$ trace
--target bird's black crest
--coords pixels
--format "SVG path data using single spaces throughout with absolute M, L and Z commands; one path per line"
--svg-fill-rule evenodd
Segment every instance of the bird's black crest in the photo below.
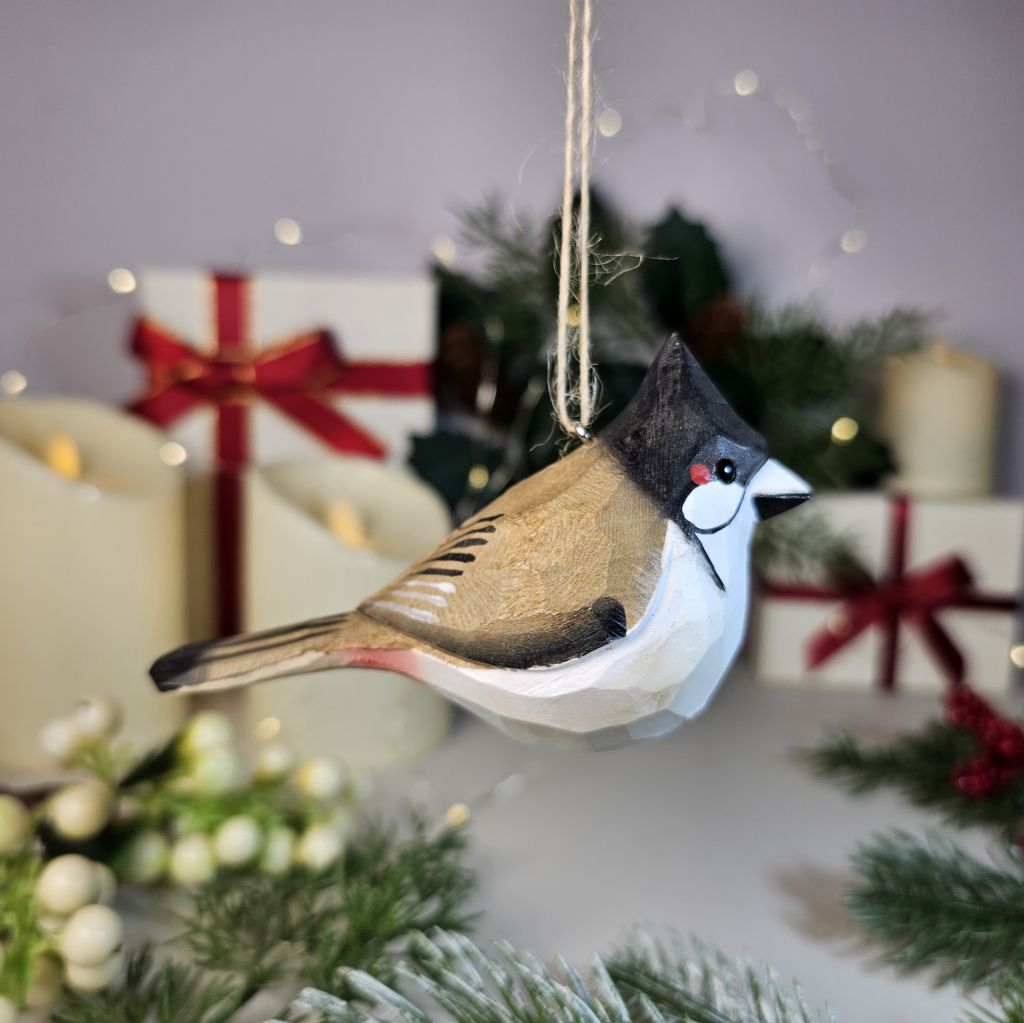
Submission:
M 765 440 L 733 411 L 678 335 L 673 334 L 664 343 L 630 404 L 602 434 L 601 439 L 618 458 L 631 478 L 673 519 L 679 518 L 682 502 L 694 485 L 689 471 L 698 461 L 713 465 L 721 458 L 730 457 L 737 465 L 740 482 L 745 482 L 764 461 L 766 450 Z

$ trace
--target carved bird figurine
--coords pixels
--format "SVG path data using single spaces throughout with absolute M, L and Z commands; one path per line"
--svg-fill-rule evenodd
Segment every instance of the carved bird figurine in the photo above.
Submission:
M 346 666 L 388 669 L 418 679 L 515 737 L 606 749 L 663 734 L 703 711 L 737 653 L 747 622 L 751 538 L 757 522 L 810 498 L 810 488 L 801 478 L 767 455 L 764 439 L 733 412 L 677 335 L 663 345 L 632 402 L 601 435 L 516 486 L 453 531 L 436 549 L 353 611 L 269 631 L 187 646 L 161 657 L 150 671 L 160 690 L 214 691 L 286 675 Z

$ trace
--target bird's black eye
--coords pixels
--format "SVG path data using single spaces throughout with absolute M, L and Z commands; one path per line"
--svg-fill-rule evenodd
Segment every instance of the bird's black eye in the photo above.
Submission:
M 715 467 L 714 474 L 716 478 L 724 483 L 731 483 L 735 481 L 737 474 L 735 463 L 726 457 L 718 461 Z

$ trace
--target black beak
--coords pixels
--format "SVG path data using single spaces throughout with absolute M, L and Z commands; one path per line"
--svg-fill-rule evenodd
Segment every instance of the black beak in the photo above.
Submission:
M 802 504 L 812 496 L 810 493 L 797 493 L 793 494 L 784 494 L 758 495 L 753 498 L 759 517 L 762 521 L 792 509 Z

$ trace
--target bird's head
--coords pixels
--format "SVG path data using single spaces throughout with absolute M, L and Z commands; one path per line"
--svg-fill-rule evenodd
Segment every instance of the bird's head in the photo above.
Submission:
M 765 440 L 733 411 L 679 337 L 672 334 L 664 344 L 629 406 L 603 433 L 601 438 L 618 458 L 632 481 L 656 501 L 667 517 L 707 546 L 706 537 L 734 529 L 748 539 L 754 523 L 805 502 L 812 494 L 810 486 L 796 474 L 768 455 Z

